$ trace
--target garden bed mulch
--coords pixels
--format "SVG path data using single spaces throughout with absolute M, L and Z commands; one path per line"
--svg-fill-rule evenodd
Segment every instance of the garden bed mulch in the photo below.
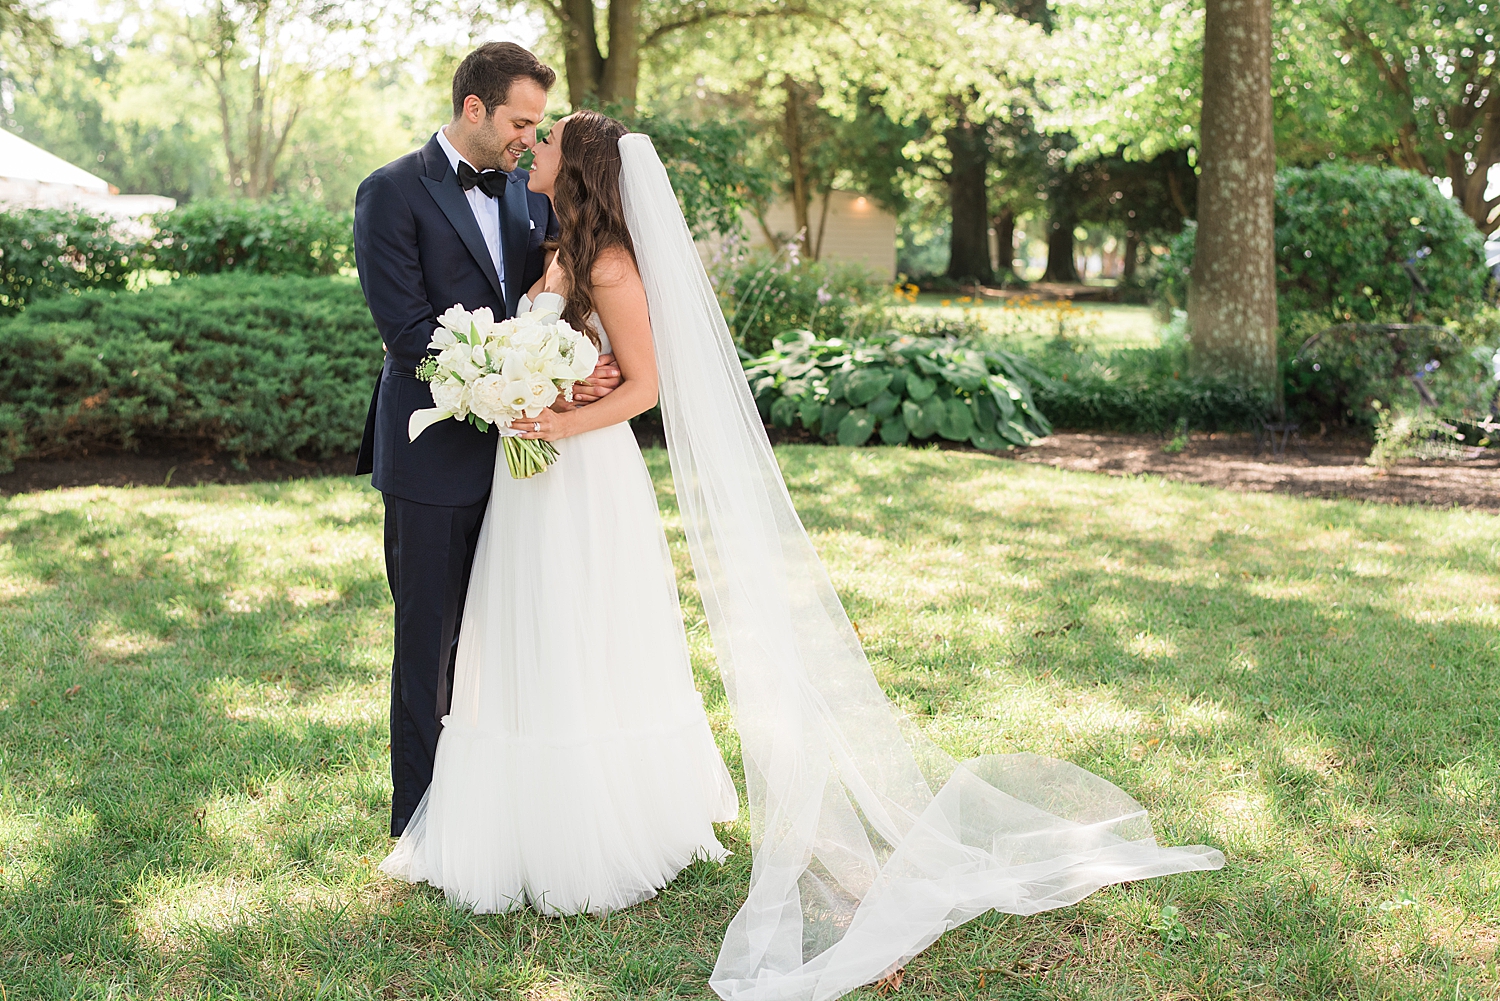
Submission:
M 1194 434 L 1182 453 L 1163 452 L 1164 438 L 1157 435 L 1059 432 L 1028 448 L 1000 454 L 1008 460 L 1049 465 L 1062 470 L 1119 475 L 1147 475 L 1247 492 L 1264 492 L 1500 511 L 1500 458 L 1483 458 L 1466 462 L 1406 462 L 1385 473 L 1364 464 L 1370 443 L 1357 438 L 1315 438 L 1305 443 L 1307 455 L 1292 445 L 1283 457 L 1255 452 L 1254 438 L 1247 434 Z M 20 460 L 13 472 L 0 476 L 0 496 L 81 485 L 143 486 L 247 483 L 352 474 L 355 458 L 349 454 L 315 462 L 254 458 L 238 463 L 230 456 L 213 452 L 159 450 L 139 453 L 86 455 L 69 458 Z M 773 432 L 775 440 L 800 440 L 804 435 Z M 646 432 L 643 444 L 660 444 Z
M 1258 453 L 1252 434 L 1193 434 L 1183 452 L 1172 454 L 1162 451 L 1167 439 L 1152 434 L 1057 433 L 1030 447 L 1005 454 L 1011 460 L 1049 465 L 1059 469 L 1115 475 L 1149 475 L 1245 492 L 1273 492 L 1325 498 L 1339 498 L 1500 511 L 1500 458 L 1484 457 L 1466 462 L 1403 462 L 1387 472 L 1364 464 L 1371 444 L 1359 438 L 1313 438 L 1305 443 L 1306 455 L 1293 443 L 1283 456 Z
M 0 496 L 59 488 L 95 485 L 114 486 L 140 486 L 226 484 L 289 480 L 309 477 L 352 474 L 356 462 L 353 454 L 317 461 L 282 460 L 258 457 L 238 462 L 234 456 L 210 451 L 169 449 L 127 453 L 94 453 L 65 458 L 19 460 L 11 473 L 0 475 Z

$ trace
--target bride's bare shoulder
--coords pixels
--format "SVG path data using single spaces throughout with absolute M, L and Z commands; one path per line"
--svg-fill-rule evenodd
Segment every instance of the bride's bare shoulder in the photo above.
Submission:
M 596 258 L 592 270 L 591 277 L 595 287 L 608 287 L 641 283 L 634 256 L 625 247 L 613 246 L 601 250 Z

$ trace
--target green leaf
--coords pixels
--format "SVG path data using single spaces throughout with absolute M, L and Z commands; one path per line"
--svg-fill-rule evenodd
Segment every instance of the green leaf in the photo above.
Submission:
M 869 402 L 867 408 L 874 417 L 882 420 L 890 416 L 897 410 L 900 401 L 897 397 L 888 391 L 880 394 Z
M 936 381 L 912 373 L 907 377 L 905 389 L 908 397 L 912 400 L 920 403 L 932 396 L 936 388 Z
M 771 420 L 774 426 L 782 428 L 788 428 L 792 426 L 798 412 L 799 401 L 794 398 L 784 396 L 774 401 L 771 407 Z
M 989 373 L 983 369 L 965 364 L 963 365 L 949 365 L 942 368 L 941 374 L 949 383 L 967 392 L 974 392 L 984 385 Z
M 946 410 L 941 400 L 931 399 L 919 405 L 919 419 L 917 425 L 911 428 L 913 436 L 919 438 L 929 438 L 936 432 Z
M 977 448 L 988 451 L 996 451 L 1003 450 L 1008 447 L 1003 439 L 995 433 L 976 428 L 970 436 L 969 441 Z
M 997 407 L 1001 421 L 1006 421 L 1011 419 L 1015 413 L 1016 407 L 1016 401 L 1011 394 L 1011 384 L 1002 376 L 995 375 L 990 377 L 989 384 L 991 396 Z
M 983 431 L 994 433 L 998 412 L 998 408 L 991 396 L 986 393 L 974 396 L 976 425 Z
M 922 426 L 923 418 L 922 406 L 910 400 L 902 401 L 901 408 L 902 419 L 910 432 L 914 433 Z
M 908 371 L 904 368 L 897 368 L 892 371 L 892 380 L 889 386 L 887 387 L 890 392 L 898 397 L 902 395 L 906 388 L 908 377 Z
M 834 374 L 829 382 L 829 389 L 828 400 L 831 402 L 843 399 L 847 384 L 851 373 L 847 371 L 839 371 Z
M 880 435 L 883 442 L 888 445 L 899 445 L 904 443 L 909 439 L 910 431 L 904 419 L 898 416 L 891 416 L 881 422 L 880 429 Z
M 860 446 L 869 440 L 875 430 L 875 421 L 865 409 L 853 409 L 842 418 L 838 426 L 837 435 L 839 446 Z
M 972 411 L 964 399 L 955 397 L 948 400 L 941 416 L 938 431 L 943 437 L 956 441 L 967 440 L 975 429 Z
M 822 405 L 814 396 L 809 395 L 800 402 L 800 419 L 804 428 L 813 432 L 821 419 Z
M 824 435 L 830 435 L 835 434 L 844 416 L 849 413 L 850 409 L 846 404 L 835 403 L 823 405 L 820 432 Z
M 886 390 L 893 378 L 893 374 L 882 368 L 873 367 L 852 372 L 845 384 L 844 398 L 853 405 L 861 406 L 869 402 Z

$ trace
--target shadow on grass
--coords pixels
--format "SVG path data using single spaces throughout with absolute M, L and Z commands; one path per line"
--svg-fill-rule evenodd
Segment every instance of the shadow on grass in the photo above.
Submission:
M 1500 927 L 1494 832 L 1500 760 L 1492 723 L 1500 704 L 1493 631 L 1481 617 L 1435 614 L 1434 583 L 1457 573 L 1494 588 L 1493 524 L 1466 546 L 1440 514 L 1236 495 L 1064 474 L 949 453 L 782 450 L 794 498 L 834 572 L 889 693 L 957 754 L 1034 749 L 1068 758 L 1115 781 L 1151 807 L 1163 841 L 1219 843 L 1231 857 L 1229 869 L 1122 887 L 1036 919 L 988 915 L 948 934 L 909 967 L 907 998 L 1274 997 L 1460 997 L 1483 974 L 1473 938 L 1446 930 L 1459 923 L 1485 937 Z M 337 481 L 324 486 L 96 494 L 88 503 L 16 499 L 0 511 L 0 818 L 0 979 L 12 996 L 443 997 L 709 997 L 705 978 L 749 876 L 749 846 L 735 841 L 728 866 L 695 865 L 655 901 L 607 919 L 465 915 L 428 888 L 394 883 L 371 872 L 388 847 L 384 696 L 389 604 L 379 566 L 379 503 Z M 1349 554 L 1366 543 L 1387 566 L 1384 575 L 1356 577 Z M 689 624 L 702 619 L 686 579 Z M 892 582 L 932 585 L 906 596 Z M 647 455 L 661 485 L 664 455 Z

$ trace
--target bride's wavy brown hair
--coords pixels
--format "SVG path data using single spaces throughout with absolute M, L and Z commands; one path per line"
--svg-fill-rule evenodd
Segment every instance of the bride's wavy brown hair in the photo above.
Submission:
M 634 247 L 625 218 L 620 193 L 621 159 L 618 142 L 629 131 L 622 123 L 596 111 L 584 109 L 568 117 L 561 137 L 559 170 L 554 185 L 554 206 L 559 219 L 558 263 L 567 279 L 566 304 L 561 316 L 598 344 L 598 338 L 587 322 L 595 310 L 592 271 L 601 252 L 614 247 L 622 248 L 634 259 Z

